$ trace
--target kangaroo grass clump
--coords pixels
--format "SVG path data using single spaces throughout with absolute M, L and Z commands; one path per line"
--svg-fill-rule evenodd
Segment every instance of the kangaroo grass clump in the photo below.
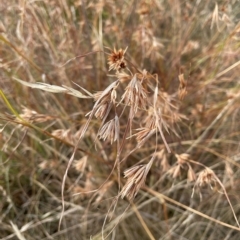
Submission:
M 240 110 L 239 77 L 240 54 L 239 41 L 239 5 L 238 1 L 85 1 L 55 1 L 16 1 L 10 0 L 0 5 L 0 162 L 0 238 L 4 240 L 71 239 L 197 239 L 239 239 L 239 170 Z

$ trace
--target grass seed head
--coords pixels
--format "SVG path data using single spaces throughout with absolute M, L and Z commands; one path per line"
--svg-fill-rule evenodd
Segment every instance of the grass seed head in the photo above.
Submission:
M 217 182 L 215 173 L 209 168 L 207 168 L 200 172 L 200 173 L 196 181 L 195 186 L 199 188 L 200 188 L 205 185 L 209 185 L 211 189 L 213 189 L 212 184 L 216 184 L 216 182 Z
M 119 138 L 119 135 L 120 129 L 118 116 L 116 114 L 115 118 L 109 121 L 103 125 L 99 131 L 98 135 L 101 140 L 102 138 L 105 142 L 106 139 L 109 139 L 111 143 L 111 144 Z
M 54 117 L 42 114 L 40 114 L 37 112 L 33 110 L 31 110 L 25 107 L 24 106 L 22 112 L 19 116 L 23 119 L 32 123 L 39 123 L 46 122 L 46 121 L 54 119 Z M 19 119 L 16 120 L 19 121 Z
M 141 79 L 138 79 L 137 75 L 135 74 L 130 82 L 126 88 L 121 100 L 122 101 L 124 100 L 126 104 L 130 106 L 130 118 L 133 118 L 139 108 L 142 109 L 146 109 L 146 108 L 148 105 L 148 99 L 147 90 L 143 87 Z
M 122 190 L 120 193 L 121 198 L 124 198 L 125 196 L 130 200 L 134 199 L 138 192 L 145 182 L 147 175 L 150 169 L 155 158 L 155 154 L 151 159 L 148 164 L 142 165 L 138 165 L 133 167 L 129 169 L 124 172 L 124 177 L 127 178 L 127 181 Z
M 127 48 L 124 50 L 121 49 L 117 50 L 114 47 L 114 49 L 111 53 L 108 58 L 109 70 L 110 72 L 110 70 L 114 70 L 118 71 L 122 69 L 126 68 L 126 63 L 124 59 L 124 56 L 126 52 Z

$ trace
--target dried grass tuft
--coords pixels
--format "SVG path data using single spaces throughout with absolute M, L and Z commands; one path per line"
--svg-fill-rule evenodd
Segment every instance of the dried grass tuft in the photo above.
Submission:
M 0 238 L 4 240 L 17 238 L 33 240 L 52 239 L 104 239 L 173 239 L 182 237 L 188 239 L 225 239 L 238 240 L 239 225 L 238 218 L 240 213 L 238 192 L 240 124 L 238 120 L 240 115 L 239 106 L 239 32 L 240 26 L 238 21 L 239 9 L 237 1 L 219 1 L 215 3 L 200 1 L 176 1 L 172 4 L 168 1 L 90 1 L 16 1 L 10 0 L 0 5 L 1 18 L 0 23 L 0 94 L 1 100 L 0 123 L 0 192 L 2 196 L 0 206 Z M 195 191 L 201 196 L 194 196 Z

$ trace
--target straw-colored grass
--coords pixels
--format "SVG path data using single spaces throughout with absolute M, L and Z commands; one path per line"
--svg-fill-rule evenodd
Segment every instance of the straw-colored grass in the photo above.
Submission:
M 116 1 L 82 1 L 52 0 L 48 1 L 11 0 L 0 3 L 0 93 L 1 97 L 0 114 L 0 173 L 0 238 L 4 240 L 11 239 L 29 240 L 44 239 L 199 239 L 239 239 L 240 232 L 239 221 L 239 192 L 240 156 L 239 152 L 240 128 L 239 119 L 240 99 L 239 86 L 240 44 L 239 5 L 238 1 Z

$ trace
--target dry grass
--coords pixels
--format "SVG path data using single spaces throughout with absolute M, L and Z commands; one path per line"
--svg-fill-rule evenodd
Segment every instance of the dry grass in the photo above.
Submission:
M 240 212 L 239 203 L 240 146 L 239 101 L 240 30 L 238 1 L 125 1 L 46 1 L 11 0 L 0 3 L 0 77 L 1 101 L 0 162 L 1 166 L 0 189 L 0 239 L 6 239 L 124 239 L 238 239 L 240 230 L 238 221 Z

